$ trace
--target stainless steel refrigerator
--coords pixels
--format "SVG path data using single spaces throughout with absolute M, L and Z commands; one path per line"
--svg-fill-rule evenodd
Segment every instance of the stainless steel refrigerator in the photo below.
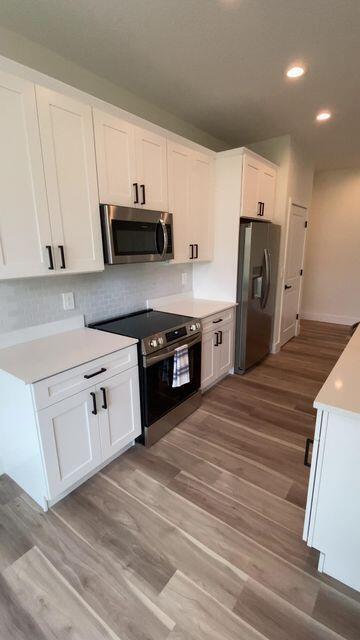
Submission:
M 278 259 L 280 240 L 280 227 L 269 222 L 241 219 L 240 225 L 238 265 L 236 331 L 235 372 L 242 373 L 264 358 L 270 351 L 272 338 L 275 303 Z

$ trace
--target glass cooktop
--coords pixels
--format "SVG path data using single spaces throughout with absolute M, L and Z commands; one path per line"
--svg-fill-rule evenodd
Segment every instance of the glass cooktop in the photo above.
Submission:
M 92 328 L 119 334 L 139 339 L 140 340 L 161 332 L 166 331 L 190 322 L 194 319 L 188 316 L 156 311 L 150 309 L 134 313 L 129 315 L 111 319 L 104 322 L 97 323 L 90 325 Z

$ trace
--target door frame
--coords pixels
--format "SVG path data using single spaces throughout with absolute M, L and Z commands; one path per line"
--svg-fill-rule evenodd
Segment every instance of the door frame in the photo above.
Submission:
M 281 285 L 280 319 L 279 335 L 280 349 L 288 340 L 283 340 L 282 331 L 283 305 L 284 305 L 284 293 L 286 270 L 286 265 L 288 254 L 288 248 L 290 228 L 291 214 L 292 206 L 296 206 L 302 209 L 306 212 L 305 221 L 308 223 L 309 208 L 295 201 L 290 196 L 288 204 L 286 227 L 285 246 L 283 266 L 282 272 Z M 302 276 L 300 280 L 297 313 L 298 317 L 296 321 L 295 332 L 295 337 L 299 335 L 300 331 L 300 313 L 303 290 L 303 283 L 304 279 Z M 305 233 L 301 265 L 301 269 L 304 269 L 304 264 L 307 240 L 307 233 Z

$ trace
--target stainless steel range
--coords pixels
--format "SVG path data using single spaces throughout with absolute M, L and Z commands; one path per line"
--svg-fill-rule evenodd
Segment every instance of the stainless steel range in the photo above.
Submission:
M 140 441 L 149 447 L 182 420 L 200 406 L 201 400 L 200 390 L 201 378 L 201 324 L 200 320 L 185 316 L 155 311 L 150 309 L 91 325 L 96 329 L 133 337 L 139 339 L 138 348 L 140 391 L 141 399 L 142 431 Z M 174 386 L 174 363 L 175 349 L 184 345 L 188 346 L 189 381 L 181 386 Z

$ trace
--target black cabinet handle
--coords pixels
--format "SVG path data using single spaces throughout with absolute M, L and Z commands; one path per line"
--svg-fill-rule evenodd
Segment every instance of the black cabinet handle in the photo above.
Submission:
M 292 285 L 289 285 L 285 284 L 285 290 L 291 289 L 292 287 Z
M 263 201 L 262 204 L 262 216 L 264 216 L 265 205 Z
M 107 409 L 108 408 L 107 401 L 106 389 L 103 387 L 100 388 L 100 389 L 102 393 L 103 398 L 103 402 L 102 407 L 103 409 Z
M 142 201 L 139 203 L 142 205 L 146 204 L 145 189 L 145 185 L 143 184 L 141 185 L 140 186 L 140 187 L 142 191 Z
M 305 451 L 304 460 L 304 465 L 308 467 L 311 467 L 311 463 L 308 461 L 310 446 L 313 444 L 314 440 L 310 438 L 307 438 L 306 441 Z
M 222 345 L 223 341 L 223 333 L 220 329 L 219 334 L 219 345 Z
M 51 245 L 46 245 L 46 248 L 48 252 L 49 264 L 48 270 L 54 270 L 54 264 L 53 260 L 52 249 Z
M 188 245 L 190 246 L 190 258 L 191 260 L 194 259 L 194 245 L 192 244 Z
M 58 245 L 59 251 L 60 249 L 61 265 L 60 269 L 65 269 L 66 267 L 65 259 L 64 246 L 62 245 Z
M 139 183 L 133 183 L 133 185 L 135 192 L 134 204 L 138 204 L 139 202 L 138 184 Z
M 105 372 L 106 372 L 106 368 L 102 367 L 101 369 L 91 374 L 85 374 L 84 377 L 86 379 L 90 379 Z
M 97 411 L 96 396 L 95 392 L 90 392 L 90 396 L 92 397 L 93 404 L 93 408 L 92 413 L 93 415 L 97 415 Z
M 213 320 L 213 324 L 216 324 L 221 322 L 224 320 L 221 318 L 219 319 L 218 319 L 214 321 Z
M 213 346 L 217 347 L 219 344 L 219 332 L 215 332 L 216 340 L 215 345 Z
M 262 204 L 259 200 L 258 204 L 258 208 L 257 215 L 260 216 L 262 215 L 261 210 L 262 212 Z
M 198 246 L 198 244 L 193 245 L 195 246 L 195 259 L 198 259 L 199 255 Z

